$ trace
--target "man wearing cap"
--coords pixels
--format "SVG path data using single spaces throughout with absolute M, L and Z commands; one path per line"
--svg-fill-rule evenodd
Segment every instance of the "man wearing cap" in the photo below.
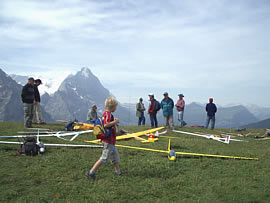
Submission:
M 175 105 L 177 109 L 178 113 L 178 120 L 180 123 L 180 127 L 182 127 L 186 124 L 183 119 L 184 114 L 185 102 L 183 98 L 185 96 L 182 94 L 177 95 L 179 96 L 179 100 L 178 100 L 176 105 Z
M 139 118 L 138 123 L 139 127 L 141 125 L 145 125 L 145 118 L 144 114 L 145 108 L 143 102 L 143 98 L 140 98 L 139 101 L 140 102 L 136 104 L 136 116 Z
M 169 96 L 168 98 L 168 93 L 166 92 L 162 95 L 164 95 L 164 99 L 162 100 L 160 105 L 162 110 L 163 110 L 163 114 L 165 122 L 167 129 L 170 126 L 171 131 L 172 130 L 174 129 L 173 114 L 174 103 L 172 99 Z
M 215 104 L 213 102 L 213 98 L 211 98 L 210 97 L 209 102 L 206 106 L 207 117 L 206 124 L 205 128 L 207 129 L 209 125 L 209 124 L 211 120 L 211 129 L 213 130 L 215 127 L 215 113 L 217 112 L 217 108 Z
M 33 104 L 35 100 L 34 82 L 34 78 L 30 77 L 28 80 L 28 83 L 23 87 L 21 95 L 22 100 L 24 107 L 24 127 L 26 128 L 30 128 L 32 127 L 33 111 Z
M 150 114 L 151 127 L 153 128 L 157 128 L 158 124 L 156 114 L 157 114 L 157 110 L 155 106 L 156 106 L 157 101 L 154 99 L 154 95 L 153 93 L 149 93 L 149 96 L 148 94 L 150 102 L 148 110 L 149 116 Z
M 94 106 L 93 104 L 87 115 L 87 121 L 85 122 L 90 123 L 94 123 L 95 121 L 98 117 L 97 111 L 97 107 L 94 103 Z
M 43 83 L 42 82 L 40 79 L 38 79 L 34 81 L 34 85 L 35 99 L 33 106 L 33 123 L 42 124 L 46 124 L 42 119 L 40 105 L 40 94 L 38 88 L 39 85 Z

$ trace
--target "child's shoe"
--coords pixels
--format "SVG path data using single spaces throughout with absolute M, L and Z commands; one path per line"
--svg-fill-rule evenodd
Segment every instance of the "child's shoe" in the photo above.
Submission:
M 90 171 L 87 171 L 85 174 L 85 176 L 87 176 L 89 180 L 90 180 L 94 181 L 95 179 L 95 174 L 90 174 Z

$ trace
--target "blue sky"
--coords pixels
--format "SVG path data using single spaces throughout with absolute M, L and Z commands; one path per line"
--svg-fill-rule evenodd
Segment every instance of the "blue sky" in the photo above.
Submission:
M 270 107 L 269 83 L 270 67 L 270 1 L 266 0 L 166 0 L 113 0 L 98 0 L 94 1 L 86 0 L 0 0 L 0 68 L 9 73 L 15 73 L 25 75 L 30 75 L 35 72 L 52 76 L 58 72 L 75 72 L 84 66 L 89 67 L 92 71 L 111 92 L 122 102 L 135 102 L 140 96 L 146 99 L 149 92 L 154 92 L 160 100 L 164 91 L 168 91 L 171 97 L 177 100 L 177 93 L 184 93 L 187 103 L 195 101 L 205 103 L 209 97 L 214 97 L 217 104 L 224 105 L 235 103 L 251 103 Z

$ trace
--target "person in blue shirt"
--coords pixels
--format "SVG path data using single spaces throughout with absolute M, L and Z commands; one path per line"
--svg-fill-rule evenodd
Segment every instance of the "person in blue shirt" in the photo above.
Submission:
M 162 95 L 164 95 L 164 99 L 162 100 L 160 105 L 162 110 L 163 110 L 163 114 L 165 122 L 167 129 L 169 126 L 172 131 L 174 129 L 173 112 L 174 105 L 174 101 L 169 97 L 167 92 L 166 92 Z
M 215 127 L 215 113 L 217 112 L 217 108 L 215 104 L 213 102 L 213 98 L 211 98 L 210 97 L 209 102 L 206 106 L 207 117 L 206 124 L 205 128 L 207 129 L 209 125 L 209 124 L 211 120 L 211 129 L 213 130 Z

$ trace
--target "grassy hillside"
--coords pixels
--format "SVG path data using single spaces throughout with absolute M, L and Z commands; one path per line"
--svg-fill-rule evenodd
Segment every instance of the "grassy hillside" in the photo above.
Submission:
M 176 151 L 253 157 L 259 157 L 260 161 L 235 160 L 212 158 L 178 157 L 176 162 L 169 161 L 166 154 L 118 148 L 120 155 L 122 176 L 114 176 L 113 168 L 109 162 L 99 170 L 95 182 L 90 182 L 83 174 L 89 169 L 100 156 L 102 149 L 47 148 L 45 154 L 31 157 L 16 155 L 17 146 L 0 144 L 0 160 L 1 164 L 0 171 L 0 202 L 123 202 L 242 202 L 270 202 L 270 185 L 269 169 L 270 165 L 270 155 L 269 140 L 258 141 L 250 137 L 241 138 L 249 141 L 248 143 L 242 142 L 234 142 L 229 145 L 197 137 L 178 134 L 171 132 L 167 134 L 177 137 L 172 140 L 172 148 Z M 118 144 L 167 150 L 168 138 L 160 138 L 158 142 L 145 144 L 133 140 L 119 141 Z M 6 123 L 0 123 L 1 135 L 15 135 L 17 131 L 23 130 L 23 123 Z M 84 140 L 94 139 L 91 134 L 79 136 L 73 143 L 84 144 Z M 46 143 L 66 143 L 56 138 L 45 138 L 41 140 Z M 59 130 L 64 127 L 58 124 L 52 124 L 41 127 Z M 144 129 L 147 127 L 124 127 L 131 132 L 136 132 Z M 247 132 L 256 132 L 263 134 L 265 130 L 251 130 Z M 185 128 L 182 130 L 194 132 L 199 129 Z M 215 133 L 225 132 L 225 129 L 216 129 Z M 204 132 L 212 132 L 214 131 L 200 129 Z

